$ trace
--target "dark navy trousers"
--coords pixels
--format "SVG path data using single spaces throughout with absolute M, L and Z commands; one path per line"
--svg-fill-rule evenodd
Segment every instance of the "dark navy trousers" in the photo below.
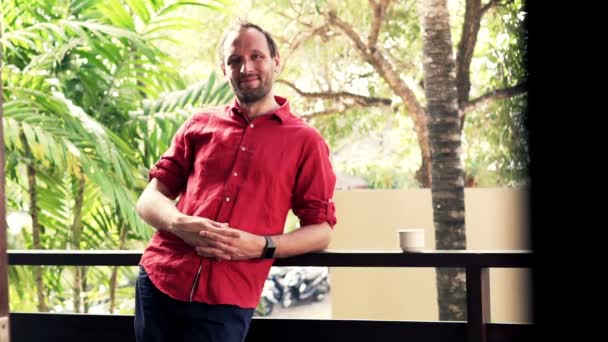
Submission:
M 203 303 L 189 302 L 182 302 L 169 297 L 154 286 L 144 269 L 140 265 L 140 271 L 136 283 L 136 300 L 134 325 L 136 342 L 145 342 L 244 342 L 253 314 L 253 308 L 246 309 L 231 305 L 211 305 Z

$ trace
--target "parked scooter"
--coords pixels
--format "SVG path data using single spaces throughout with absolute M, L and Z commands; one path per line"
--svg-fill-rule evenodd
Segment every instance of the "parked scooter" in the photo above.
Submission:
M 287 272 L 286 268 L 271 267 L 261 295 L 260 302 L 254 311 L 254 315 L 259 316 L 268 316 L 272 313 L 275 304 L 279 304 L 281 302 L 284 292 L 282 282 L 283 278 Z
M 283 308 L 287 308 L 296 303 L 307 301 L 322 301 L 330 290 L 327 267 L 295 267 L 289 269 L 282 280 L 283 288 L 283 295 L 280 302 Z
M 276 286 L 272 280 L 267 279 L 266 281 L 261 295 L 260 302 L 254 311 L 254 315 L 259 316 L 269 316 L 272 312 L 274 308 L 274 305 L 279 303 L 279 299 L 274 296 L 277 290 Z

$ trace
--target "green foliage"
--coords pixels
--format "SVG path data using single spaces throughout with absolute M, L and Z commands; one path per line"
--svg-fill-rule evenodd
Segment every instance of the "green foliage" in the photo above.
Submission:
M 491 105 L 486 107 L 483 114 L 475 113 L 468 118 L 465 126 L 466 140 L 463 145 L 465 152 L 463 156 L 468 173 L 475 177 L 479 186 L 521 186 L 527 184 L 529 175 L 529 153 L 526 132 L 524 124 L 525 114 L 526 96 L 522 95 L 511 99 L 498 101 Z
M 506 100 L 495 101 L 467 115 L 463 139 L 463 161 L 466 172 L 475 178 L 477 186 L 518 186 L 527 184 L 527 143 L 524 123 L 525 95 Z M 323 38 L 318 35 L 304 42 L 298 50 L 290 56 L 282 78 L 289 79 L 304 91 L 348 91 L 366 96 L 384 97 L 393 99 L 390 111 L 396 111 L 408 116 L 401 101 L 364 59 L 351 41 L 339 29 L 334 29 Z M 336 111 L 336 119 L 316 118 L 310 122 L 326 135 L 334 154 L 334 162 L 338 170 L 363 177 L 374 187 L 388 188 L 401 187 L 417 187 L 414 175 L 421 162 L 417 148 L 413 126 L 409 125 L 408 131 L 393 133 L 408 139 L 403 139 L 404 144 L 389 150 L 381 146 L 376 153 L 358 154 L 356 162 L 352 156 L 341 156 L 340 138 L 352 143 L 366 137 L 382 135 L 382 118 L 373 114 L 375 109 L 362 109 L 367 114 L 357 115 L 360 110 Z M 515 1 L 490 9 L 482 20 L 471 68 L 471 99 L 502 88 L 511 87 L 525 81 L 525 37 L 522 21 L 525 16 L 521 1 Z M 424 93 L 422 87 L 422 43 L 420 27 L 415 1 L 402 1 L 394 4 L 388 11 L 380 32 L 378 43 L 384 50 L 389 61 L 424 106 Z M 319 4 L 315 7 L 310 3 L 292 2 L 292 10 L 283 10 L 294 20 L 286 20 L 284 16 L 277 16 L 277 36 L 298 37 L 299 32 L 306 31 L 322 22 L 323 18 L 318 12 Z M 371 9 L 366 1 L 338 3 L 336 10 L 341 19 L 352 25 L 354 30 L 366 41 L 371 21 Z M 286 93 L 301 114 L 312 113 L 335 107 L 335 101 L 302 98 L 286 87 L 279 87 L 280 91 Z M 459 42 L 464 12 L 464 2 L 450 2 L 452 38 L 455 50 Z M 354 125 L 371 127 L 365 136 L 357 131 Z M 291 41 L 287 39 L 279 48 L 289 49 Z M 328 4 L 322 3 L 321 10 L 326 12 Z M 364 122 L 381 120 L 370 124 Z
M 476 179 L 478 186 L 522 186 L 528 184 L 529 164 L 529 152 L 527 134 L 525 127 L 527 100 L 527 95 L 521 95 L 504 100 L 498 100 L 467 114 L 464 130 L 463 157 L 466 171 Z M 498 7 L 486 14 L 480 31 L 479 38 L 472 65 L 472 80 L 471 99 L 493 90 L 514 86 L 525 81 L 527 76 L 525 64 L 526 38 L 523 21 L 525 16 L 520 1 L 515 1 L 504 6 Z
M 303 98 L 284 84 L 276 84 L 276 94 L 289 98 L 294 112 L 303 115 L 332 109 L 335 113 L 308 120 L 329 142 L 335 171 L 363 177 L 372 188 L 417 188 L 414 174 L 422 161 L 412 119 L 402 102 L 342 32 L 334 27 L 306 40 L 305 32 L 324 24 L 324 15 L 332 7 L 365 41 L 373 18 L 368 1 L 261 1 L 252 2 L 141 0 L 2 0 L 2 26 L 4 113 L 8 213 L 26 213 L 30 209 L 25 164 L 32 163 L 37 171 L 37 193 L 43 248 L 75 248 L 71 245 L 78 176 L 85 179 L 80 249 L 142 248 L 152 232 L 135 214 L 133 204 L 146 183 L 148 170 L 166 150 L 175 131 L 200 106 L 225 104 L 232 97 L 228 86 L 218 72 L 217 45 L 225 25 L 239 14 L 260 24 L 275 35 L 284 64 L 279 77 L 308 92 L 347 92 L 392 99 L 390 107 L 355 107 L 343 110 L 336 100 Z M 464 169 L 477 180 L 477 186 L 517 186 L 527 184 L 528 148 L 524 124 L 527 100 L 525 95 L 489 103 L 466 115 L 463 144 Z M 516 0 L 489 11 L 483 19 L 471 67 L 471 99 L 495 90 L 516 85 L 526 79 L 522 1 Z M 378 46 L 424 106 L 421 58 L 422 38 L 414 0 L 395 2 L 386 15 L 378 39 Z M 71 311 L 74 270 L 69 267 L 43 267 L 45 290 L 51 311 Z M 15 311 L 36 311 L 36 285 L 32 267 L 10 267 L 11 305 Z M 86 267 L 87 286 L 82 295 L 92 311 L 108 309 L 110 267 Z M 118 268 L 117 313 L 132 313 L 134 268 Z M 9 248 L 27 249 L 32 247 L 31 223 L 27 222 L 21 230 L 9 229 Z M 452 1 L 452 41 L 457 46 L 465 3 Z M 297 229 L 297 219 L 290 211 L 284 231 Z M 18 134 L 23 131 L 32 154 L 28 156 Z M 126 242 L 120 239 L 121 227 L 127 227 Z M 296 41 L 301 43 L 295 51 L 290 51 Z
M 41 229 L 41 246 L 46 249 L 115 249 L 119 246 L 141 248 L 152 232 L 135 213 L 134 205 L 147 180 L 147 168 L 165 151 L 176 128 L 196 106 L 220 103 L 227 99 L 228 87 L 212 74 L 207 80 L 188 87 L 177 71 L 178 63 L 154 44 L 169 37 L 171 30 L 193 27 L 194 20 L 182 20 L 175 12 L 183 7 L 220 8 L 224 2 L 131 0 L 126 2 L 93 0 L 83 1 L 27 1 L 8 0 L 2 2 L 3 28 L 1 39 L 3 50 L 2 72 L 7 169 L 8 213 L 27 213 L 31 205 L 28 192 L 35 193 Z M 51 310 L 72 310 L 70 302 L 74 272 L 71 268 L 43 267 L 44 291 Z M 33 310 L 37 299 L 33 268 L 11 267 L 11 306 L 16 310 Z M 86 272 L 87 284 L 83 294 L 86 304 L 108 295 L 108 280 L 111 272 L 92 267 Z M 9 233 L 9 247 L 25 249 L 32 247 L 31 221 L 19 230 Z M 76 233 L 74 222 L 77 209 L 82 212 L 82 230 L 79 246 L 72 243 Z M 25 172 L 26 163 L 36 170 L 36 189 L 29 189 Z M 80 177 L 84 179 L 84 199 L 80 209 L 75 208 Z M 133 294 L 120 289 L 117 294 L 131 303 Z M 120 241 L 120 229 L 127 228 L 127 241 Z M 28 149 L 20 138 L 20 131 L 24 134 Z M 132 274 L 123 272 L 122 277 L 133 279 Z

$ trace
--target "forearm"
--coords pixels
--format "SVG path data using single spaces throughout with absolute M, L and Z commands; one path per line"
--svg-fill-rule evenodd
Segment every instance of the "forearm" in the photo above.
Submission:
M 331 239 L 331 227 L 325 222 L 323 223 L 305 226 L 287 234 L 271 236 L 277 246 L 275 254 L 275 258 L 284 258 L 316 251 L 320 251 L 327 248 Z
M 171 230 L 177 221 L 184 216 L 176 207 L 173 201 L 161 193 L 151 189 L 145 189 L 136 204 L 136 210 L 138 214 L 146 223 L 159 230 Z

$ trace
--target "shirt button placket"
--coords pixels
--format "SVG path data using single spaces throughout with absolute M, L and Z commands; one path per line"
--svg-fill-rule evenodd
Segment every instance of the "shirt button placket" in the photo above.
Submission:
M 227 206 L 228 206 L 231 201 L 234 199 L 229 196 L 226 196 L 225 198 L 226 206 L 222 206 L 221 212 L 226 214 L 230 212 L 230 211 Z M 233 170 L 233 177 L 237 177 L 239 174 L 239 172 L 235 170 Z M 240 148 L 243 152 L 247 150 L 247 146 L 246 148 L 244 145 L 241 145 Z M 254 124 L 250 123 L 252 124 L 248 125 L 252 128 L 254 127 Z M 240 159 L 241 158 L 240 156 L 236 158 Z M 238 160 L 237 159 L 237 164 L 238 162 Z

